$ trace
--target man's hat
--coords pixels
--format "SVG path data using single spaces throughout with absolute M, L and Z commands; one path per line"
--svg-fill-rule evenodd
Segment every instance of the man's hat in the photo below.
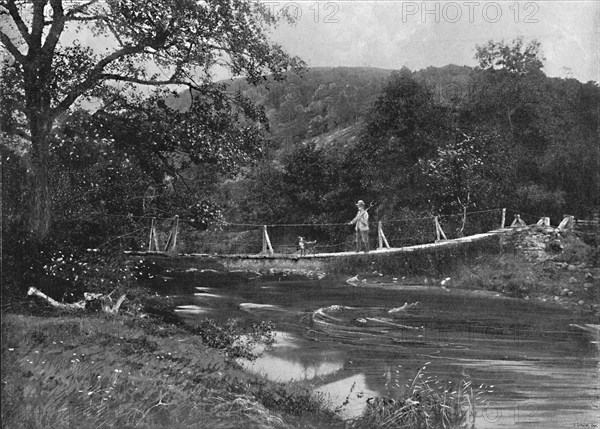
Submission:
M 357 206 L 361 206 L 364 207 L 365 205 L 364 201 L 363 200 L 359 200 L 356 204 Z

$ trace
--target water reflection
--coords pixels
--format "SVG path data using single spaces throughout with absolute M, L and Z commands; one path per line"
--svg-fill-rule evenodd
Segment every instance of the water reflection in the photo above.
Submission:
M 279 331 L 275 335 L 275 343 L 267 350 L 256 349 L 255 351 L 263 354 L 253 362 L 242 360 L 237 361 L 250 372 L 261 375 L 270 380 L 283 382 L 296 381 L 310 381 L 318 378 L 322 380 L 326 377 L 335 373 L 343 368 L 344 364 L 343 357 L 339 351 L 331 350 L 316 350 L 312 348 L 307 348 L 300 345 L 303 341 L 292 335 Z
M 293 381 L 312 380 L 318 377 L 322 378 L 338 371 L 343 368 L 343 362 L 334 356 L 318 356 L 323 360 L 316 360 L 310 363 L 297 359 L 290 358 L 289 356 L 278 356 L 272 352 L 259 358 L 255 361 L 251 363 L 245 363 L 243 366 L 251 372 L 257 374 L 262 375 L 271 380 L 285 382 Z M 328 360 L 333 358 L 333 361 Z

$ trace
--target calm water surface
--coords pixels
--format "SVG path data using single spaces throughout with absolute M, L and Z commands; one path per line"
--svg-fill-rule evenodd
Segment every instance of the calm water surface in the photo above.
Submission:
M 327 277 L 321 280 L 245 279 L 222 273 L 196 271 L 178 274 L 167 280 L 161 289 L 175 296 L 179 305 L 178 314 L 190 324 L 207 317 L 221 319 L 235 317 L 250 321 L 271 320 L 277 328 L 276 343 L 253 363 L 243 363 L 248 370 L 278 381 L 304 380 L 329 397 L 333 405 L 339 405 L 349 399 L 341 414 L 349 419 L 363 412 L 368 397 L 401 394 L 420 368 L 435 383 L 447 383 L 458 380 L 470 381 L 484 399 L 477 408 L 476 428 L 558 428 L 599 427 L 599 356 L 597 335 L 572 326 L 598 322 L 588 315 L 578 315 L 554 305 L 502 297 L 489 293 L 447 290 L 437 287 L 400 286 L 392 284 L 359 283 L 353 286 L 345 282 L 346 278 Z M 400 311 L 402 305 L 417 302 L 417 306 Z

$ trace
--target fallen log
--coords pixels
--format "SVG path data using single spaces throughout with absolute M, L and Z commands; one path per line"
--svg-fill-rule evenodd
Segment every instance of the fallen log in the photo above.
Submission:
M 107 313 L 114 314 L 118 313 L 119 309 L 126 298 L 126 294 L 123 294 L 114 304 L 111 296 L 114 291 L 107 295 L 105 295 L 98 293 L 84 293 L 84 300 L 73 303 L 61 303 L 50 297 L 34 287 L 30 287 L 27 294 L 29 296 L 36 296 L 41 298 L 48 302 L 52 307 L 69 310 L 80 310 L 98 308 Z

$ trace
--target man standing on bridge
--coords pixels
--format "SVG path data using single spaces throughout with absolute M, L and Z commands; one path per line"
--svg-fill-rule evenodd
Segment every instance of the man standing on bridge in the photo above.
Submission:
M 357 247 L 355 251 L 360 252 L 361 248 L 361 243 L 365 244 L 364 245 L 364 250 L 366 254 L 369 250 L 369 228 L 368 224 L 369 216 L 368 212 L 365 208 L 365 204 L 363 200 L 359 200 L 356 205 L 358 208 L 358 212 L 356 216 L 349 224 L 356 224 L 355 231 L 356 229 L 356 243 Z

